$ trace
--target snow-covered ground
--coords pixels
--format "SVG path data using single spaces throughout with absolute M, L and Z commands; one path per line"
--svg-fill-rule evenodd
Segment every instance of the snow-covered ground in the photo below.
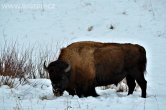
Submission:
M 77 96 L 71 97 L 66 91 L 62 97 L 53 97 L 50 81 L 47 79 L 29 80 L 29 83 L 24 85 L 20 85 L 14 88 L 10 88 L 4 84 L 0 88 L 0 109 L 3 110 L 73 110 L 102 110 L 100 109 L 109 110 L 165 110 L 166 100 L 165 102 L 166 92 L 166 83 L 165 79 L 166 75 L 165 61 L 166 55 L 166 13 L 166 0 L 46 0 L 48 1 L 40 0 L 13 0 L 0 0 L 0 46 L 2 47 L 6 41 L 17 41 L 22 46 L 38 46 L 39 48 L 44 48 L 48 45 L 56 46 L 59 41 L 65 46 L 71 42 L 83 40 L 91 40 L 107 42 L 116 42 L 125 43 L 123 42 L 137 43 L 145 47 L 147 51 L 147 57 L 148 61 L 146 78 L 148 83 L 147 92 L 147 99 L 140 98 L 141 91 L 136 91 L 133 95 L 127 96 L 127 92 L 122 92 L 118 93 L 113 89 L 101 90 L 100 88 L 96 88 L 100 96 L 96 98 L 92 97 L 82 98 L 78 98 Z

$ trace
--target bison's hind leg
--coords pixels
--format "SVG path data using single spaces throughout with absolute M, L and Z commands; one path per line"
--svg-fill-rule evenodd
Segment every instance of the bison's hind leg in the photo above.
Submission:
M 147 82 L 144 77 L 144 74 L 141 74 L 136 80 L 140 87 L 142 91 L 142 97 L 145 98 L 146 98 L 146 94 Z
M 135 88 L 136 85 L 135 80 L 131 75 L 127 75 L 126 77 L 128 88 L 129 88 L 128 95 L 133 94 L 133 92 Z

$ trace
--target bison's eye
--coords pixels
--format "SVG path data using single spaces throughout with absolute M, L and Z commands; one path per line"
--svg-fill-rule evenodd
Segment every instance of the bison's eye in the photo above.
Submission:
M 55 87 L 56 85 L 52 83 L 52 86 Z
M 54 84 L 56 83 L 52 83 L 53 88 L 59 88 L 60 86 L 60 84 L 58 83 Z

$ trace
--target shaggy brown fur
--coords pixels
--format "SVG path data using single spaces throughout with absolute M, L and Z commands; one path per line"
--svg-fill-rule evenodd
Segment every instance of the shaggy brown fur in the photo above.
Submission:
M 144 77 L 144 73 L 146 69 L 146 54 L 145 50 L 142 46 L 135 44 L 129 44 L 107 43 L 103 43 L 97 42 L 86 41 L 82 42 L 77 42 L 70 45 L 65 48 L 62 49 L 60 54 L 58 60 L 53 62 L 62 61 L 66 64 L 71 66 L 71 67 L 70 71 L 65 74 L 70 74 L 68 78 L 68 81 L 65 83 L 65 86 L 62 91 L 66 90 L 72 95 L 77 94 L 79 97 L 84 96 L 98 96 L 95 90 L 96 85 L 97 86 L 104 86 L 110 84 L 118 84 L 122 79 L 126 77 L 129 90 L 128 94 L 132 94 L 134 90 L 135 86 L 135 80 L 137 81 L 140 86 L 142 90 L 142 97 L 146 98 L 146 81 Z M 56 74 L 62 74 L 59 78 L 63 77 L 62 73 L 54 72 L 49 72 L 49 73 L 51 77 L 52 76 L 59 76 Z M 59 64 L 55 64 L 53 67 L 56 71 L 58 67 L 59 69 Z M 56 80 L 56 79 L 50 77 L 51 81 Z M 49 71 L 49 64 L 48 68 L 44 67 Z M 64 83 L 65 81 L 60 80 Z

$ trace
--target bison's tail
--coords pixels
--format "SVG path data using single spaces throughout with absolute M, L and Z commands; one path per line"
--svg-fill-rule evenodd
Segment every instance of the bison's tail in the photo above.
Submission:
M 140 46 L 139 50 L 140 52 L 140 69 L 142 73 L 146 73 L 146 69 L 147 61 L 146 55 L 146 51 L 144 47 Z

